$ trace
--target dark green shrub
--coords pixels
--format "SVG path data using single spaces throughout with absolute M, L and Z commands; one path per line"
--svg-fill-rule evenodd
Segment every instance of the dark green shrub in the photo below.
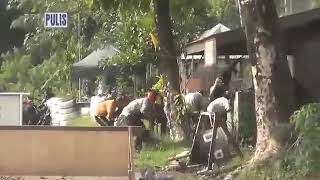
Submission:
M 305 175 L 312 174 L 320 170 L 320 104 L 312 103 L 314 104 L 308 104 L 304 106 L 298 111 L 296 111 L 290 119 L 293 124 L 298 135 L 298 139 L 294 145 L 294 152 L 296 156 L 295 165 L 299 167 L 300 171 Z

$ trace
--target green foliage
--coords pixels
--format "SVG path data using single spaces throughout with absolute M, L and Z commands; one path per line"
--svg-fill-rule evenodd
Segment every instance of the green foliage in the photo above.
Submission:
M 120 53 L 113 57 L 112 62 L 123 67 L 130 66 L 134 66 L 142 62 L 144 56 L 149 56 L 145 54 L 148 50 L 152 48 L 151 40 L 148 33 L 152 31 L 152 26 L 144 26 L 147 22 L 150 15 L 146 13 L 141 12 L 129 13 L 123 12 L 119 13 L 118 17 L 120 22 L 115 26 L 115 34 L 114 34 L 116 46 L 120 49 Z
M 106 1 L 100 0 L 96 2 L 101 5 L 108 12 L 113 11 L 117 12 L 117 17 L 120 21 L 115 26 L 115 34 L 113 34 L 116 45 L 120 49 L 120 53 L 112 59 L 112 62 L 117 64 L 123 67 L 134 66 L 137 64 L 142 63 L 146 64 L 148 62 L 156 64 L 161 54 L 157 54 L 153 48 L 152 45 L 150 34 L 155 32 L 154 14 L 152 1 L 150 0 L 135 1 L 129 0 L 114 0 Z M 208 1 L 178 0 L 172 0 L 170 3 L 170 11 L 173 23 L 173 32 L 177 47 L 177 52 L 182 52 L 185 45 L 188 42 L 195 39 L 199 34 L 211 27 L 217 22 L 216 14 L 210 14 L 211 9 L 216 9 L 215 4 L 212 4 Z M 221 4 L 220 8 L 223 9 L 224 2 L 219 4 Z M 235 10 L 228 8 L 227 12 Z M 224 14 L 227 11 L 222 12 L 218 15 Z
M 164 77 L 165 76 L 161 75 L 157 77 L 158 79 L 158 81 L 152 86 L 152 90 L 153 89 L 163 90 L 164 88 Z
M 132 96 L 133 94 L 134 96 L 134 91 L 132 78 L 130 75 L 129 77 L 124 75 L 121 75 L 117 77 L 116 82 L 118 90 L 118 92 L 120 92 L 124 94 Z
M 189 107 L 187 107 L 185 103 L 185 99 L 183 94 L 177 94 L 174 98 L 174 104 L 176 108 L 177 112 L 177 122 L 181 124 L 183 124 L 183 126 L 188 126 L 191 124 L 188 124 L 190 119 L 190 111 Z M 184 127 L 182 128 L 186 128 L 188 127 Z
M 316 172 L 320 170 L 320 104 L 308 104 L 304 106 L 291 117 L 291 121 L 294 125 L 296 130 L 298 133 L 298 138 L 295 149 L 296 158 L 295 162 L 297 166 L 301 167 L 300 171 L 305 175 L 311 174 Z
M 264 164 L 263 166 L 258 166 L 251 168 L 246 169 L 240 172 L 239 176 L 240 177 L 236 179 L 243 180 L 294 180 L 307 179 L 297 173 L 296 171 L 297 169 L 293 166 L 287 165 L 288 161 L 284 158 L 279 156 L 271 160 L 268 164 Z
M 75 93 L 71 90 L 69 82 L 70 65 L 78 60 L 79 47 L 81 50 L 81 56 L 83 57 L 96 48 L 105 43 L 113 43 L 121 52 L 108 61 L 103 65 L 108 65 L 108 63 L 117 64 L 120 69 L 120 76 L 118 81 L 121 87 L 132 85 L 130 75 L 138 73 L 143 74 L 147 63 L 157 64 L 160 54 L 153 48 L 151 40 L 150 34 L 155 32 L 155 27 L 153 5 L 151 0 L 134 1 L 112 0 L 108 1 L 96 0 L 88 0 L 78 1 L 74 0 L 64 1 L 12 0 L 8 0 L 8 10 L 16 9 L 22 13 L 11 24 L 11 28 L 21 28 L 27 33 L 24 39 L 23 46 L 16 54 L 11 53 L 4 56 L 3 59 L 5 61 L 0 73 L 0 90 L 17 91 L 27 91 L 38 96 L 42 87 L 48 85 L 53 86 L 55 93 Z M 182 51 L 185 44 L 196 37 L 206 29 L 213 26 L 217 18 L 210 12 L 213 7 L 209 1 L 196 2 L 191 0 L 174 0 L 170 1 L 174 36 L 178 48 L 178 52 Z M 47 11 L 64 11 L 69 12 L 68 28 L 62 29 L 45 29 L 43 25 L 43 13 Z M 78 28 L 78 14 L 80 14 L 81 34 L 80 40 L 77 33 Z M 18 74 L 15 68 L 15 66 L 19 69 Z M 100 7 L 104 7 L 102 11 Z
M 264 164 L 264 165 L 243 171 L 240 175 L 240 179 L 252 180 L 255 179 L 263 179 L 286 180 L 297 179 L 295 180 L 306 179 L 314 180 L 320 178 L 320 133 L 320 104 L 313 103 L 315 104 L 308 104 L 304 106 L 299 110 L 294 113 L 291 118 L 291 121 L 295 128 L 298 137 L 294 144 L 289 147 L 287 151 L 282 153 L 270 160 L 268 164 Z
M 70 66 L 78 60 L 79 46 L 81 41 L 81 46 L 82 55 L 87 54 L 90 50 L 89 45 L 91 40 L 96 32 L 97 24 L 94 18 L 95 11 L 91 11 L 92 4 L 89 0 L 82 4 L 75 0 L 67 1 L 46 1 L 24 0 L 9 0 L 8 4 L 8 8 L 16 8 L 24 13 L 11 23 L 11 27 L 16 27 L 23 28 L 27 33 L 24 41 L 24 45 L 18 52 L 6 54 L 3 58 L 5 62 L 1 68 L 0 81 L 0 90 L 13 91 L 23 91 L 30 92 L 33 96 L 38 96 L 42 93 L 41 90 L 46 86 L 52 86 L 55 94 L 74 94 L 75 92 L 71 89 L 70 84 L 65 82 L 70 82 Z M 62 29 L 45 29 L 43 25 L 43 13 L 46 11 L 65 11 L 70 12 L 68 24 L 68 28 Z M 78 14 L 81 9 L 81 32 L 82 39 L 78 38 L 77 30 L 78 20 Z
M 175 96 L 174 99 L 174 104 L 177 110 L 177 119 L 180 124 L 182 122 L 180 121 L 184 118 L 183 117 L 186 113 L 186 108 L 184 96 L 183 94 L 179 94 Z
M 190 146 L 191 146 L 189 142 L 182 142 L 176 143 L 171 140 L 170 137 L 164 136 L 162 136 L 159 142 L 158 142 L 154 144 L 146 144 L 140 153 L 136 155 L 135 159 L 135 163 L 138 168 L 143 167 L 149 166 L 154 167 L 164 167 L 164 165 L 166 165 L 168 158 L 173 156 L 184 151 L 189 150 Z
M 13 50 L 14 47 L 19 47 L 22 45 L 24 37 L 24 33 L 22 29 L 18 29 L 10 28 L 12 21 L 21 14 L 21 12 L 15 8 L 8 9 L 6 8 L 7 6 L 8 0 L 0 0 L 0 28 L 1 26 L 0 35 L 1 39 L 0 50 L 0 55 L 9 51 Z M 0 56 L 0 68 L 3 59 Z
M 115 56 L 104 65 L 108 65 L 108 63 L 117 64 L 120 69 L 121 74 L 131 75 L 140 72 L 132 70 L 140 66 L 144 66 L 148 63 L 158 64 L 159 57 L 163 55 L 157 51 L 157 48 L 153 49 L 152 38 L 151 34 L 155 34 L 155 26 L 153 4 L 153 0 L 143 0 L 139 1 L 127 0 L 111 0 L 107 1 L 99 0 L 95 3 L 102 6 L 105 12 L 114 12 L 113 16 L 110 17 L 117 19 L 117 23 L 114 23 L 112 29 L 108 30 L 113 38 L 112 40 L 120 51 L 120 53 Z M 177 52 L 182 52 L 184 48 L 185 44 L 199 36 L 199 34 L 211 27 L 217 22 L 216 14 L 210 13 L 212 9 L 216 9 L 215 4 L 211 4 L 208 0 L 204 1 L 182 0 L 172 0 L 170 3 L 170 11 L 172 18 L 174 39 L 176 40 Z M 233 8 L 227 8 L 227 10 L 218 14 L 229 14 L 227 12 L 234 12 Z M 225 3 L 220 3 L 220 9 L 223 9 Z M 121 79 L 129 79 L 124 77 Z
M 127 78 L 133 74 L 142 75 L 145 73 L 145 68 L 146 64 L 151 62 L 156 63 L 156 59 L 149 34 L 149 32 L 153 31 L 153 15 L 139 10 L 133 12 L 125 11 L 121 11 L 121 9 L 108 9 L 103 12 L 100 12 L 99 15 L 102 18 L 106 18 L 108 22 L 99 25 L 100 29 L 93 38 L 95 43 L 97 40 L 111 42 L 121 51 L 110 59 L 106 59 L 103 66 L 107 66 L 111 64 L 117 64 L 120 72 L 119 76 L 124 76 L 119 78 L 124 82 L 123 80 L 132 81 L 132 78 Z M 132 82 L 126 82 L 125 84 L 132 84 Z M 123 84 L 118 84 L 119 86 L 123 86 Z

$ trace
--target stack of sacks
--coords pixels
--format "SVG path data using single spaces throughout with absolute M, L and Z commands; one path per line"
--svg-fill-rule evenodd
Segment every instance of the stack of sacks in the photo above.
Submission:
M 47 104 L 49 108 L 51 113 L 52 123 L 53 126 L 66 126 L 71 119 L 75 118 L 78 114 L 78 113 L 75 109 L 75 100 L 70 98 L 52 97 L 54 98 L 50 98 L 47 102 Z

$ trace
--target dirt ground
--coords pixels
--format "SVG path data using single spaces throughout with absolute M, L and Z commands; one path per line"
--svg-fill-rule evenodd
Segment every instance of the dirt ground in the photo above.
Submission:
M 127 180 L 127 178 L 125 177 L 94 177 L 90 176 L 74 177 L 67 176 L 63 177 L 55 176 L 20 176 L 22 177 L 14 176 L 0 176 L 0 180 Z M 184 173 L 172 171 L 172 172 L 161 173 L 161 174 L 168 175 L 172 175 L 174 180 L 222 180 L 222 178 L 217 178 L 205 177 L 197 176 L 193 174 L 189 173 Z M 139 176 L 137 173 L 136 178 L 138 180 Z
M 223 178 L 215 177 L 202 176 L 198 176 L 194 174 L 190 173 L 184 173 L 173 171 L 172 172 L 162 173 L 163 174 L 172 175 L 174 180 L 223 180 Z
M 62 176 L 2 176 L 1 175 L 0 180 L 126 180 L 129 178 L 123 177 L 101 177 L 83 176 L 79 177 L 75 176 L 69 177 L 71 176 L 60 177 Z

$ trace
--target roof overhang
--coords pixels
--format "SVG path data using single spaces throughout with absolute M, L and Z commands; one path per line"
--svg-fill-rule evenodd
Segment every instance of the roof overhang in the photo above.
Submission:
M 199 54 L 204 54 L 205 44 L 206 40 L 215 39 L 217 46 L 217 51 L 218 55 L 240 55 L 247 54 L 246 41 L 245 33 L 242 28 L 232 30 L 221 33 L 215 34 L 206 38 L 193 41 L 187 44 L 185 48 L 186 53 L 190 55 Z M 281 17 L 279 20 L 281 29 L 284 35 L 284 40 L 288 41 L 295 37 L 299 36 L 299 33 L 307 33 L 309 30 L 314 32 L 320 28 L 320 8 L 311 10 L 288 16 Z M 291 45 L 289 43 L 287 46 Z

